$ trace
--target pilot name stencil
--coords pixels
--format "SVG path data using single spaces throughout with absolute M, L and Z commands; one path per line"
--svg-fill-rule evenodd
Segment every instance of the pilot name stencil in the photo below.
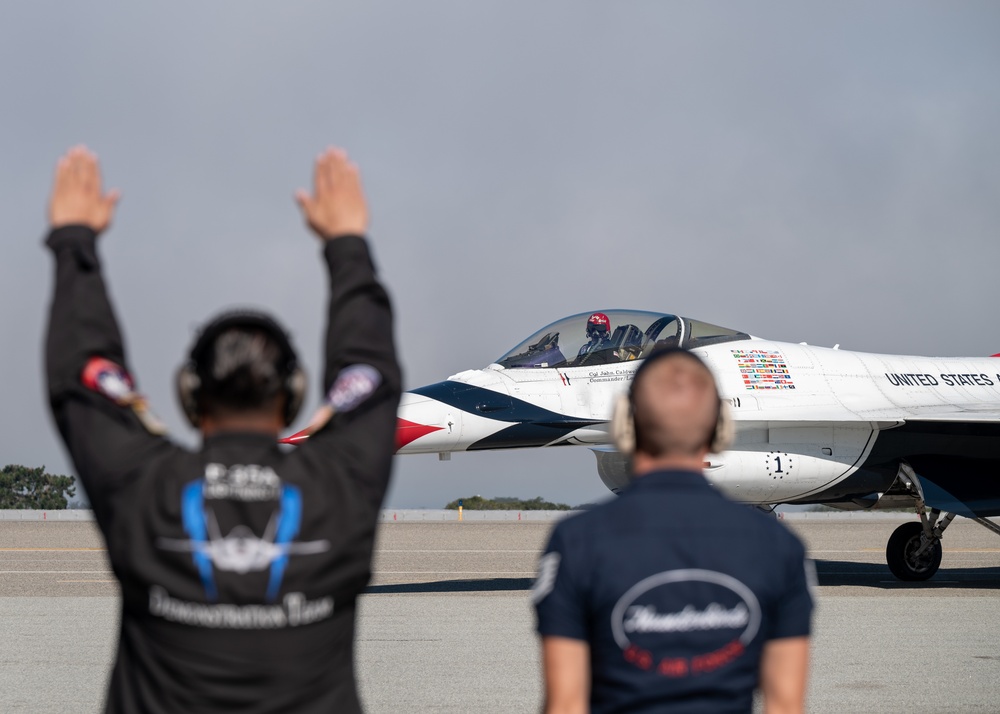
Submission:
M 993 386 L 1000 382 L 1000 374 L 996 374 L 996 382 L 988 374 L 978 373 L 940 373 L 936 376 L 928 373 L 884 373 L 891 386 Z
M 604 369 L 592 371 L 588 373 L 588 383 L 630 381 L 634 376 L 634 370 L 623 369 L 613 370 Z

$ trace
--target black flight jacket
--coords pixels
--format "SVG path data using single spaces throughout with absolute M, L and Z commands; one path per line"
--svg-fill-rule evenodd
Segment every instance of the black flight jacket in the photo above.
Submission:
M 387 293 L 377 279 L 364 237 L 347 236 L 324 242 L 323 252 L 331 280 L 322 392 L 341 408 L 325 427 L 292 451 L 283 450 L 273 437 L 251 433 L 224 433 L 208 437 L 198 452 L 191 453 L 162 436 L 135 387 L 122 338 L 101 273 L 94 232 L 83 225 L 52 230 L 46 242 L 56 258 L 56 281 L 46 341 L 46 367 L 50 403 L 58 428 L 89 497 L 122 593 L 120 639 L 106 704 L 107 712 L 359 712 L 353 660 L 356 599 L 369 581 L 376 522 L 390 476 L 401 376 L 392 339 L 392 315 Z

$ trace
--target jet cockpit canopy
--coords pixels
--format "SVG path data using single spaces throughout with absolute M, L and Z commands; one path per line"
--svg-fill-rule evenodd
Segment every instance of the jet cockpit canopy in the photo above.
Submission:
M 748 334 L 687 318 L 661 313 L 617 309 L 580 313 L 555 322 L 538 331 L 498 359 L 496 363 L 505 368 L 563 368 L 601 365 L 624 362 L 644 358 L 656 348 L 675 346 L 691 348 L 715 343 L 750 339 Z M 595 324 L 606 329 L 594 329 Z

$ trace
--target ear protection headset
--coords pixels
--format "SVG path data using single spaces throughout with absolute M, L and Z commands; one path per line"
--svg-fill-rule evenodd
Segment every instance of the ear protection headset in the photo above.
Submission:
M 686 349 L 673 347 L 652 353 L 636 372 L 631 386 L 628 392 L 620 395 L 616 400 L 610 424 L 610 431 L 613 442 L 618 451 L 626 456 L 630 456 L 636 451 L 636 433 L 633 408 L 634 387 L 643 371 L 652 363 L 671 355 L 681 353 L 705 366 L 700 358 Z M 708 441 L 708 450 L 712 453 L 722 453 L 733 443 L 734 427 L 727 400 L 719 399 L 717 421 Z
M 176 378 L 177 393 L 183 410 L 190 423 L 197 428 L 201 420 L 200 402 L 207 362 L 217 338 L 225 331 L 234 328 L 260 329 L 276 342 L 281 353 L 278 369 L 283 376 L 282 390 L 285 396 L 283 414 L 286 427 L 293 422 L 303 403 L 307 381 L 305 373 L 299 365 L 296 353 L 285 330 L 274 319 L 263 313 L 250 310 L 224 312 L 203 327 L 190 351 L 188 359 L 179 369 Z

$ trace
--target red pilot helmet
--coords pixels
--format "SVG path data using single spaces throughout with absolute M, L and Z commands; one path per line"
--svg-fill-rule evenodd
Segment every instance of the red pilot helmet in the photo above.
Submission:
M 586 330 L 587 337 L 592 338 L 596 336 L 602 338 L 606 338 L 610 332 L 610 321 L 607 315 L 603 313 L 598 312 L 593 314 L 588 318 Z

